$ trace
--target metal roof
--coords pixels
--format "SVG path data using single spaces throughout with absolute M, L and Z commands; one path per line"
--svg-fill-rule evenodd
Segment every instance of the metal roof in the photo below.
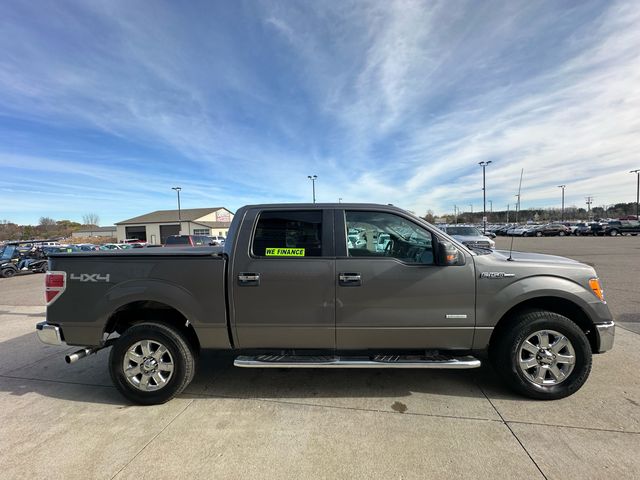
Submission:
M 178 209 L 174 210 L 160 210 L 136 217 L 121 221 L 116 223 L 116 225 L 129 224 L 156 223 L 166 223 L 173 222 L 177 223 L 178 219 Z M 208 208 L 184 209 L 180 209 L 180 219 L 183 221 L 193 221 L 219 210 L 224 210 L 231 212 L 224 207 L 212 207 Z

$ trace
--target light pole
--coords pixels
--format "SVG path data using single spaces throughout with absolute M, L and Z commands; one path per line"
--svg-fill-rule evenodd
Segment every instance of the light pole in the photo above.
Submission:
M 565 195 L 565 191 L 566 185 L 562 184 L 564 185 L 560 185 L 557 187 L 562 189 L 562 198 L 561 217 L 561 222 L 564 222 L 564 215 Z
M 312 181 L 313 202 L 314 204 L 316 203 L 315 188 L 315 182 L 317 178 L 317 175 L 313 175 L 312 177 L 311 175 L 307 177 Z
M 482 167 L 483 175 L 483 189 L 482 187 L 483 193 L 483 233 L 486 234 L 486 167 L 493 162 L 491 161 L 483 161 L 478 163 Z
M 177 194 L 178 213 L 179 227 L 179 235 L 181 232 L 181 214 L 180 199 L 180 195 L 181 187 L 172 187 L 172 190 L 175 190 Z
M 630 173 L 635 173 L 637 176 L 637 188 L 636 207 L 636 220 L 640 220 L 640 169 L 636 169 L 629 172 Z
M 339 200 L 339 205 L 342 201 L 342 197 L 341 197 L 337 200 Z

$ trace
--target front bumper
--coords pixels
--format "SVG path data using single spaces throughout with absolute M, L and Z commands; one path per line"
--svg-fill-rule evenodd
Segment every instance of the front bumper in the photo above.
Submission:
M 615 332 L 615 324 L 612 320 L 611 322 L 599 324 L 595 324 L 596 330 L 598 337 L 598 353 L 602 353 L 612 349 L 613 348 Z
M 63 343 L 62 331 L 59 327 L 55 325 L 51 325 L 46 322 L 41 322 L 36 325 L 36 329 L 38 337 L 40 341 L 46 344 L 55 345 L 62 345 Z

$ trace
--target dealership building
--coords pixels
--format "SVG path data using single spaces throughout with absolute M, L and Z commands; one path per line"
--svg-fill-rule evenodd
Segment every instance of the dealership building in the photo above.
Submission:
M 212 208 L 204 208 L 176 210 L 161 210 L 153 212 L 116 223 L 118 242 L 135 238 L 153 244 L 164 244 L 168 236 L 181 234 L 186 235 L 226 236 L 234 213 L 223 207 L 214 207 Z

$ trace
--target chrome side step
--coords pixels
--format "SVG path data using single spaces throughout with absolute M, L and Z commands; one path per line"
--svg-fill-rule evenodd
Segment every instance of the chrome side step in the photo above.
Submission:
M 357 356 L 313 356 L 291 355 L 259 355 L 255 356 L 238 356 L 233 363 L 238 367 L 263 368 L 414 368 L 467 369 L 480 367 L 481 361 L 472 356 L 454 357 L 439 355 L 422 356 L 414 355 L 409 356 L 397 355 Z

